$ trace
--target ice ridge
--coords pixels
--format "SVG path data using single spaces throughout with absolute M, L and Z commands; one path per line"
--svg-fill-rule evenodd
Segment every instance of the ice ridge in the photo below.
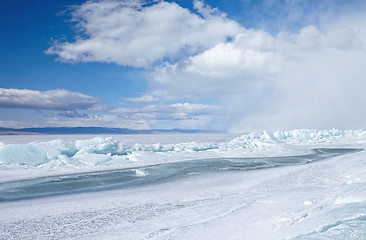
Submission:
M 232 151 L 253 151 L 270 149 L 281 144 L 304 143 L 320 143 L 336 141 L 343 139 L 354 139 L 361 138 L 366 136 L 366 132 L 362 130 L 351 130 L 345 131 L 333 129 L 334 130 L 321 130 L 299 129 L 291 131 L 259 132 L 245 134 L 225 143 L 209 142 L 199 143 L 195 142 L 172 144 L 129 144 L 118 141 L 110 137 L 105 138 L 97 137 L 87 140 L 67 141 L 60 139 L 53 140 L 48 142 L 34 142 L 27 144 L 6 144 L 0 143 L 0 165 L 6 166 L 11 165 L 23 166 L 44 167 L 68 166 L 73 167 L 120 164 L 121 165 L 142 160 L 151 161 L 162 161 L 171 158 L 190 158 L 193 154 L 201 156 L 212 156 L 212 154 L 226 153 Z

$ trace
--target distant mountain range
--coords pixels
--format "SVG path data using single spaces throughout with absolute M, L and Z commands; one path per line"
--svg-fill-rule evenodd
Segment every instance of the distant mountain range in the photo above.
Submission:
M 0 135 L 24 135 L 47 134 L 141 134 L 164 133 L 208 133 L 213 131 L 195 130 L 173 129 L 168 130 L 164 129 L 138 130 L 131 129 L 125 128 L 118 128 L 96 127 L 46 127 L 44 128 L 23 128 L 19 129 L 9 128 L 0 128 Z

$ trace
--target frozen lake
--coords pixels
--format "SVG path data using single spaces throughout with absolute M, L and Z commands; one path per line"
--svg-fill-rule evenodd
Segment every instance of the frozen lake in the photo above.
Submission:
M 156 135 L 149 140 L 135 136 L 135 141 L 125 141 L 121 138 L 112 142 L 103 138 L 91 141 L 75 136 L 67 136 L 66 142 L 41 139 L 47 143 L 19 140 L 14 139 L 0 146 L 0 239 L 366 239 L 366 155 L 364 150 L 366 139 L 363 132 L 339 132 L 330 134 L 312 131 L 286 134 L 274 133 L 254 134 L 233 139 L 228 135 L 194 135 L 177 136 Z M 39 163 L 10 161 L 8 153 L 14 149 L 18 149 L 18 155 L 14 154 L 12 159 L 20 158 L 24 152 L 33 151 L 33 156 L 44 157 Z M 73 163 L 69 165 L 49 164 L 61 160 Z M 82 161 L 86 158 L 93 158 L 89 165 Z M 117 161 L 125 161 L 122 165 Z
M 149 184 L 156 184 L 189 175 L 200 175 L 209 173 L 213 174 L 222 171 L 234 171 L 257 170 L 266 168 L 281 167 L 295 165 L 306 164 L 336 156 L 359 151 L 363 149 L 333 148 L 325 148 L 323 149 L 314 149 L 314 153 L 305 155 L 274 157 L 244 158 L 218 158 L 183 161 L 132 168 L 96 172 L 64 175 L 45 177 L 26 180 L 8 182 L 0 184 L 0 202 L 6 201 L 23 200 L 27 199 L 61 195 L 95 191 L 100 191 Z

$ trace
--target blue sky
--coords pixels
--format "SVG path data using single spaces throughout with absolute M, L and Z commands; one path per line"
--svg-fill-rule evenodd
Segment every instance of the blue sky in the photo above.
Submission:
M 111 0 L 89 1 L 61 0 L 48 1 L 4 0 L 0 12 L 1 45 L 0 65 L 0 127 L 91 126 L 122 127 L 139 129 L 166 128 L 202 129 L 237 132 L 267 129 L 320 128 L 340 128 L 345 129 L 366 128 L 364 118 L 366 113 L 361 106 L 366 103 L 364 91 L 366 71 L 362 63 L 366 61 L 365 46 L 365 2 L 360 0 L 343 1 L 337 0 L 288 0 L 182 1 L 123 1 Z

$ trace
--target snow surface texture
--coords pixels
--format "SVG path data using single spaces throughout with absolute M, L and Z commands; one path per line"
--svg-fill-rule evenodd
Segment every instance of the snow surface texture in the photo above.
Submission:
M 110 190 L 0 203 L 0 239 L 215 239 L 366 239 L 366 151 L 360 151 L 306 164 L 246 171 L 231 170 L 205 173 L 190 172 L 183 176 L 154 184 L 145 184 L 137 186 Z M 311 152 L 313 148 L 366 148 L 366 135 L 364 131 L 337 131 L 295 130 L 289 132 L 257 133 L 247 134 L 227 142 L 215 143 L 133 144 L 122 143 L 110 138 L 98 138 L 76 141 L 57 140 L 46 142 L 23 144 L 4 144 L 0 146 L 1 173 L 0 177 L 3 182 L 15 179 L 40 176 L 48 172 L 55 174 L 69 169 L 72 174 L 76 171 L 141 166 L 159 163 L 183 162 L 187 160 L 224 157 L 275 156 L 298 155 Z M 133 173 L 143 178 L 147 173 L 136 168 Z

